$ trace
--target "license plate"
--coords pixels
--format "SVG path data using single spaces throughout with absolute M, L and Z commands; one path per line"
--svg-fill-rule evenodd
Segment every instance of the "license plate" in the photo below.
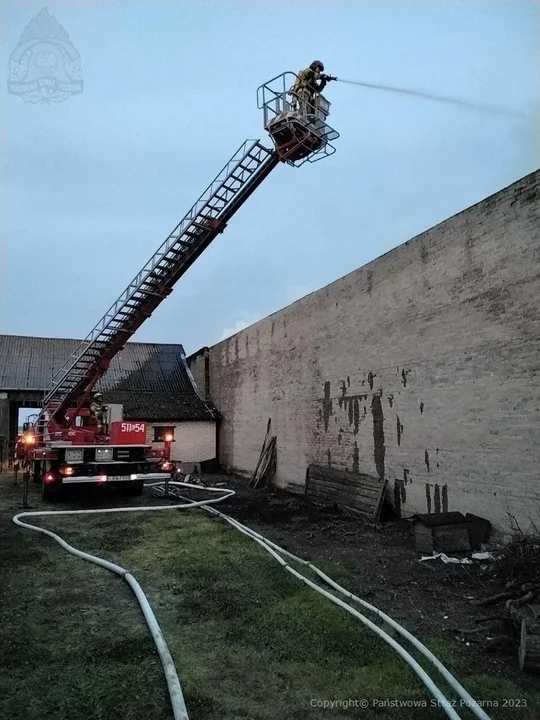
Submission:
M 110 481 L 128 481 L 131 479 L 130 476 L 119 476 L 109 475 L 107 479 Z

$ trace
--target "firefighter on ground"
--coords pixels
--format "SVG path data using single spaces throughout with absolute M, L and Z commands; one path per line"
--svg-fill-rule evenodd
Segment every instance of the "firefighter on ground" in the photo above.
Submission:
M 94 394 L 92 402 L 90 405 L 90 410 L 97 424 L 98 433 L 103 432 L 104 423 L 105 419 L 105 414 L 107 410 L 107 407 L 104 403 L 102 394 L 98 392 Z
M 324 74 L 324 64 L 319 60 L 314 60 L 309 67 L 299 72 L 292 91 L 295 101 L 298 100 L 300 113 L 304 115 L 309 114 L 314 114 L 315 110 L 315 102 L 316 96 L 322 92 L 328 82 L 337 78 Z

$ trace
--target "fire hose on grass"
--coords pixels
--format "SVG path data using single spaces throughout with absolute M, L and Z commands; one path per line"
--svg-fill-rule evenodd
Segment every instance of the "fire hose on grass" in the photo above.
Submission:
M 185 509 L 198 507 L 227 522 L 241 533 L 255 541 L 291 574 L 317 592 L 358 619 L 394 649 L 398 654 L 412 669 L 450 720 L 461 720 L 452 705 L 428 674 L 407 650 L 379 626 L 346 602 L 303 575 L 291 566 L 284 557 L 307 567 L 338 593 L 373 613 L 407 640 L 430 661 L 459 696 L 465 706 L 471 710 L 479 720 L 490 720 L 474 698 L 463 687 L 444 665 L 414 636 L 382 611 L 346 590 L 311 563 L 290 553 L 233 518 L 211 506 L 235 494 L 232 489 L 208 487 L 170 480 L 166 485 L 189 489 L 205 490 L 219 496 L 197 502 L 181 496 L 177 496 L 187 502 L 166 505 L 80 510 L 23 512 L 13 516 L 13 522 L 18 526 L 39 532 L 52 538 L 66 550 L 77 557 L 100 566 L 118 575 L 126 581 L 133 591 L 140 606 L 157 649 L 163 668 L 170 697 L 174 720 L 189 720 L 186 706 L 176 668 L 162 632 L 144 592 L 135 578 L 128 570 L 106 560 L 79 550 L 70 545 L 57 534 L 44 528 L 26 522 L 21 518 L 72 515 L 84 515 Z M 164 483 L 150 483 L 146 486 L 164 488 Z
M 70 545 L 57 534 L 44 528 L 26 522 L 21 518 L 75 515 L 88 515 L 166 510 L 191 508 L 221 501 L 234 494 L 234 491 L 224 488 L 205 488 L 210 492 L 222 493 L 220 497 L 201 501 L 189 501 L 185 503 L 170 505 L 78 510 L 23 512 L 13 517 L 13 521 L 16 525 L 45 534 L 53 539 L 72 555 L 102 567 L 118 575 L 125 580 L 133 591 L 143 614 L 157 649 L 163 668 L 168 688 L 173 712 L 174 720 L 189 720 L 184 698 L 175 665 L 158 622 L 146 597 L 141 587 L 133 575 L 127 570 L 102 558 L 86 553 Z

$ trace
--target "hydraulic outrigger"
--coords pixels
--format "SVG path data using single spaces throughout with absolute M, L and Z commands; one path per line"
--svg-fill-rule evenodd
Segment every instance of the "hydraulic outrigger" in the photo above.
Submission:
M 161 479 L 170 475 L 170 442 L 165 442 L 165 450 L 158 453 L 146 444 L 146 423 L 114 423 L 104 433 L 92 417 L 89 407 L 92 390 L 109 367 L 112 360 L 136 331 L 170 293 L 176 283 L 217 236 L 222 233 L 231 218 L 269 174 L 280 162 L 295 166 L 321 159 L 335 152 L 331 142 L 340 136 L 327 123 L 330 104 L 322 95 L 317 95 L 307 108 L 298 102 L 291 90 L 296 78 L 295 73 L 287 72 L 260 86 L 257 92 L 258 107 L 263 110 L 264 125 L 275 145 L 269 150 L 257 140 L 245 141 L 163 243 L 52 379 L 45 393 L 40 413 L 31 427 L 27 427 L 16 445 L 16 456 L 23 460 L 36 481 L 41 481 L 44 498 L 50 495 L 66 483 L 84 482 L 113 483 L 133 492 L 141 492 L 145 478 Z

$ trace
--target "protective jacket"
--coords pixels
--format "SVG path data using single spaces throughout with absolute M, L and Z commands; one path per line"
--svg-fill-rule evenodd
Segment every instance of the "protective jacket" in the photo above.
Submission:
M 98 419 L 102 419 L 105 412 L 106 406 L 101 402 L 94 401 L 90 405 L 90 410 L 93 416 Z
M 296 82 L 295 80 L 294 91 L 298 94 L 302 94 L 306 93 L 312 97 L 317 93 L 321 93 L 324 89 L 327 82 L 326 77 L 319 72 L 309 67 L 298 73 Z

